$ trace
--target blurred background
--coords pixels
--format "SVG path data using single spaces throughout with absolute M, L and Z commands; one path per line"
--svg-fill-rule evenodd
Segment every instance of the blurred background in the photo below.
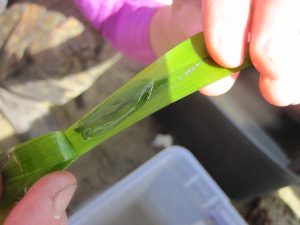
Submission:
M 265 102 L 260 95 L 257 87 L 258 73 L 252 68 L 243 72 L 234 88 L 227 94 L 221 97 L 207 98 L 197 93 L 147 118 L 104 143 L 77 161 L 69 170 L 79 179 L 79 190 L 69 209 L 71 213 L 96 194 L 105 190 L 167 146 L 174 144 L 179 144 L 189 148 L 220 186 L 232 199 L 236 207 L 250 224 L 268 225 L 299 224 L 300 212 L 300 190 L 298 173 L 300 172 L 300 106 L 282 108 L 273 107 Z M 105 41 L 100 34 L 87 24 L 70 0 L 61 1 L 57 0 L 10 0 L 6 9 L 6 1 L 1 1 L 2 12 L 0 17 L 0 150 L 5 151 L 16 144 L 50 131 L 66 128 L 136 74 L 143 67 L 125 58 Z

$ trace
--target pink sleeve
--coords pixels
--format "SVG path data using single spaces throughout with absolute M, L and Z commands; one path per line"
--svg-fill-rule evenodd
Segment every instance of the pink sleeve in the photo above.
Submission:
M 150 24 L 152 17 L 158 8 L 163 5 L 153 0 L 74 0 L 75 4 L 79 7 L 84 15 L 95 28 L 102 32 L 102 34 L 105 38 L 109 39 L 114 46 L 130 58 L 144 64 L 148 64 L 155 60 L 155 56 L 151 48 L 149 33 Z

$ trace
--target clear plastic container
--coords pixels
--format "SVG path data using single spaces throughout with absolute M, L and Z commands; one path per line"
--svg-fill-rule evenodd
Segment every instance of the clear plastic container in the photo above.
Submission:
M 246 223 L 233 207 L 227 197 L 193 156 L 184 148 L 177 146 L 172 146 L 163 151 L 118 183 L 104 193 L 96 197 L 84 206 L 70 218 L 69 225 L 245 225 Z

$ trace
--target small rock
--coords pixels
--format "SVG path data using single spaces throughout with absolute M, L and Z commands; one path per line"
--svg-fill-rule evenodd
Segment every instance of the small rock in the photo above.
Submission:
M 5 10 L 7 3 L 8 0 L 0 0 L 0 14 Z
M 173 137 L 171 135 L 167 134 L 157 134 L 153 141 L 152 140 L 152 145 L 157 148 L 165 148 L 170 146 L 173 145 Z

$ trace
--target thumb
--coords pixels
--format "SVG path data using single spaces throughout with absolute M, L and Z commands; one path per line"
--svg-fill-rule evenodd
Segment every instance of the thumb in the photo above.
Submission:
M 77 186 L 75 177 L 68 172 L 56 172 L 46 176 L 42 178 L 36 183 L 31 187 L 25 196 L 16 206 L 11 212 L 3 225 L 16 225 L 14 224 L 23 225 L 67 225 L 67 219 L 65 210 L 73 196 Z

